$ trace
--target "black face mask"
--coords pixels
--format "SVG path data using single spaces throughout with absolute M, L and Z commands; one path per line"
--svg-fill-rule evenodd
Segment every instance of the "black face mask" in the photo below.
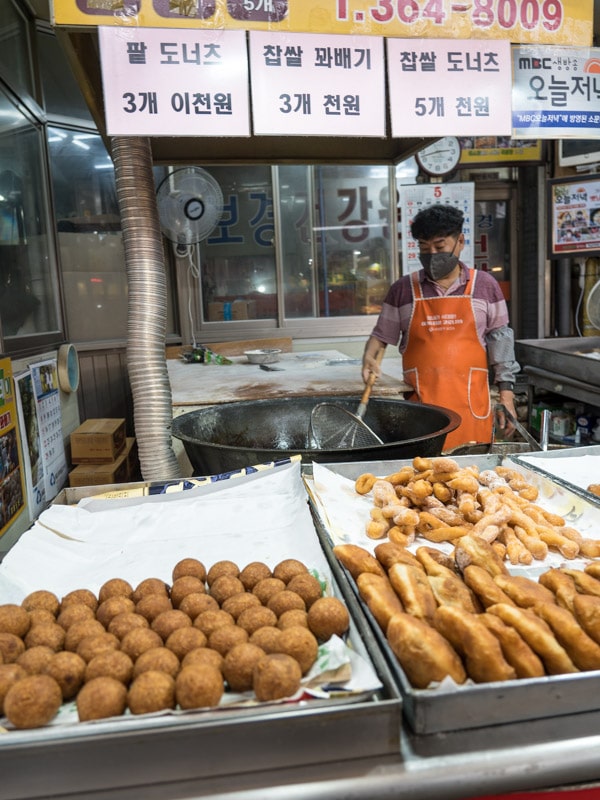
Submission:
M 419 259 L 427 276 L 432 280 L 436 281 L 445 277 L 453 271 L 459 262 L 458 256 L 454 255 L 456 243 L 451 253 L 444 252 L 419 254 Z

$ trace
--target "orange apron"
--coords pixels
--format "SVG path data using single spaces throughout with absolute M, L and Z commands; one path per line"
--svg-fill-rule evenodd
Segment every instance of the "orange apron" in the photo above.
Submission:
M 476 275 L 475 270 L 469 270 L 469 278 L 463 295 L 423 298 L 417 272 L 411 275 L 413 309 L 408 331 L 408 343 L 403 358 L 404 380 L 413 387 L 415 393 L 407 399 L 446 407 L 458 413 L 463 420 L 458 428 L 446 436 L 444 448 L 449 449 L 468 442 L 491 442 L 492 420 L 487 357 L 486 351 L 478 339 L 475 318 L 471 301 Z

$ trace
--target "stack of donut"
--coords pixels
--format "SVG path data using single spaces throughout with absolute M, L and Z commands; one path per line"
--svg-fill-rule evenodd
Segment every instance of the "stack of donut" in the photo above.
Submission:
M 261 702 L 293 696 L 317 658 L 319 645 L 334 635 L 342 636 L 349 627 L 349 612 L 339 599 L 323 595 L 321 583 L 299 559 L 287 558 L 271 568 L 263 562 L 252 562 L 241 569 L 231 560 L 216 561 L 208 570 L 200 560 L 186 557 L 173 567 L 171 584 L 151 576 L 133 587 L 128 581 L 118 577 L 106 581 L 97 594 L 83 587 L 60 598 L 46 589 L 32 592 L 19 604 L 0 604 L 0 711 L 15 728 L 36 728 L 50 723 L 64 701 L 75 700 L 80 721 L 118 716 L 126 712 L 141 714 L 178 708 L 182 710 L 217 706 L 226 692 L 249 693 Z
M 456 683 L 501 681 L 600 669 L 600 562 L 591 561 L 581 570 L 562 566 L 545 570 L 538 579 L 511 575 L 507 565 L 527 565 L 544 559 L 550 549 L 558 551 L 567 562 L 577 556 L 592 559 L 600 554 L 600 542 L 582 536 L 561 518 L 534 504 L 538 492 L 518 472 L 502 467 L 480 473 L 476 467 L 460 469 L 454 460 L 444 457 L 429 459 L 416 458 L 411 465 L 386 478 L 365 474 L 355 481 L 356 492 L 373 496 L 373 508 L 366 529 L 368 537 L 382 541 L 374 547 L 374 554 L 355 544 L 334 546 L 334 554 L 355 580 L 357 591 L 383 632 L 413 688 L 425 689 L 450 676 Z M 451 554 L 433 547 L 430 543 L 451 543 Z

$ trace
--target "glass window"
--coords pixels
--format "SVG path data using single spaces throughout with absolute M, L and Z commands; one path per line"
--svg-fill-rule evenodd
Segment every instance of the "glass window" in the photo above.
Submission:
M 92 117 L 58 40 L 53 33 L 40 30 L 37 34 L 37 48 L 40 66 L 40 74 L 44 99 L 44 107 L 49 117 L 56 121 L 60 117 L 80 120 L 87 124 L 92 123 Z
M 79 342 L 111 340 L 124 340 L 127 336 L 128 285 L 113 164 L 98 133 L 83 132 L 54 126 L 48 128 L 48 141 L 64 296 L 69 338 Z M 168 332 L 173 330 L 173 314 L 171 300 L 168 304 Z
M 284 328 L 286 320 L 377 314 L 392 279 L 393 243 L 390 234 L 390 201 L 390 169 L 386 166 L 316 166 L 287 165 L 274 168 L 279 216 L 274 214 L 274 195 L 270 168 L 265 166 L 215 167 L 207 170 L 220 184 L 224 197 L 224 212 L 216 228 L 200 246 L 203 319 L 209 322 L 246 319 L 275 320 Z M 279 307 L 278 279 L 282 287 L 283 309 Z
M 239 167 L 212 167 L 207 171 L 220 183 L 224 206 L 222 217 L 214 230 L 199 246 L 201 263 L 203 316 L 206 321 L 237 319 L 273 319 L 278 317 L 276 268 L 274 238 L 273 197 L 270 166 L 245 166 Z
M 12 338 L 59 331 L 59 321 L 55 266 L 48 230 L 48 208 L 45 171 L 42 150 L 42 133 L 13 105 L 5 94 L 0 91 L 0 320 L 5 344 L 9 350 L 15 350 L 10 344 Z
M 389 195 L 390 175 L 387 166 L 315 167 L 316 249 L 320 317 L 379 313 L 383 299 L 391 282 L 391 246 L 389 224 Z
M 30 60 L 30 51 L 27 22 L 11 1 L 4 0 L 0 5 L 0 40 L 3 44 L 0 48 L 0 73 L 5 81 L 16 94 L 21 95 L 26 94 L 34 98 L 34 83 Z

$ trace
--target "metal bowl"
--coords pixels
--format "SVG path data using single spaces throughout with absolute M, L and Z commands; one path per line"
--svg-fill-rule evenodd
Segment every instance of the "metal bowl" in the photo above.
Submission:
M 384 441 L 381 445 L 348 449 L 320 450 L 310 446 L 309 426 L 312 407 L 321 402 L 333 402 L 353 412 L 358 408 L 357 397 L 318 396 L 313 397 L 243 401 L 210 406 L 189 412 L 172 419 L 172 435 L 182 442 L 196 475 L 217 474 L 300 454 L 304 462 L 333 462 L 396 459 L 440 455 L 447 435 L 460 425 L 460 416 L 451 410 L 436 406 L 386 398 L 370 398 L 364 422 Z
M 270 349 L 258 349 L 245 351 L 244 354 L 248 359 L 249 362 L 253 364 L 268 364 L 276 362 L 279 360 L 279 355 L 282 349 L 272 348 Z

